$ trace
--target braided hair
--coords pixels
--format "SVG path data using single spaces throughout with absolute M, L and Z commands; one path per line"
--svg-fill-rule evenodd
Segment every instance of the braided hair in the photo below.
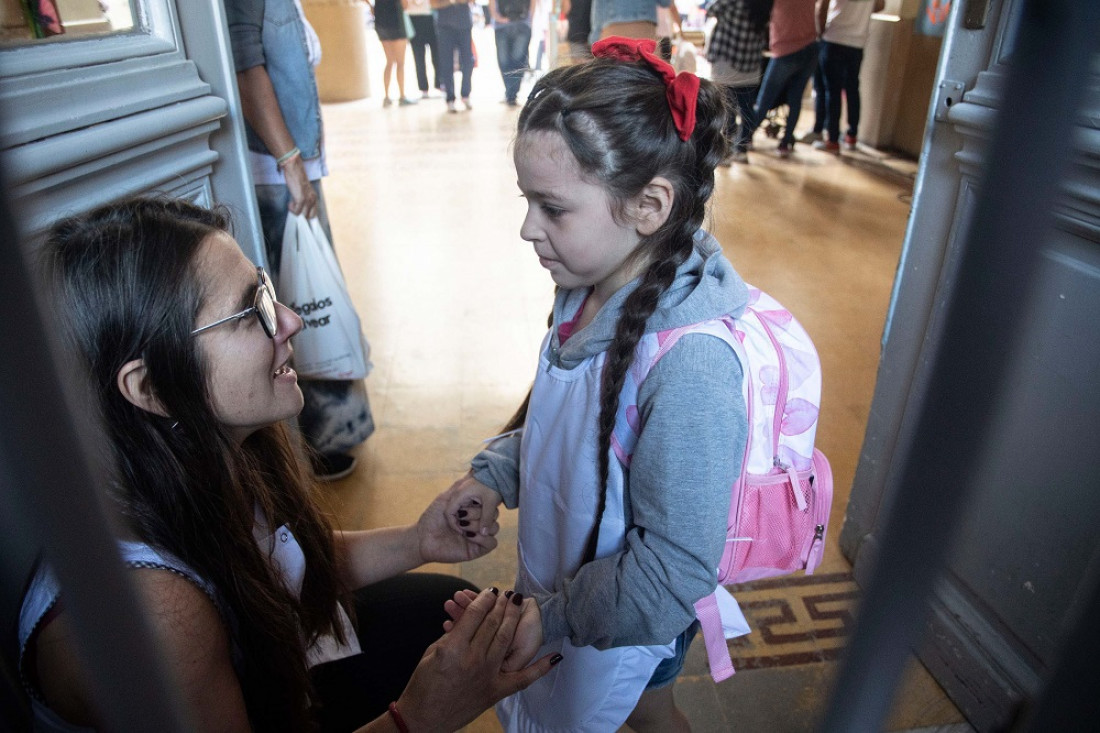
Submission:
M 610 456 L 610 443 L 621 391 L 637 345 L 663 294 L 673 283 L 677 270 L 693 253 L 695 233 L 703 223 L 707 203 L 714 189 L 714 169 L 727 154 L 730 145 L 724 131 L 729 113 L 725 93 L 707 80 L 701 80 L 696 106 L 696 125 L 688 141 L 681 140 L 669 108 L 664 79 L 647 64 L 598 58 L 582 64 L 555 69 L 542 77 L 535 85 L 519 117 L 517 139 L 534 132 L 558 132 L 574 156 L 582 174 L 602 184 L 612 201 L 614 217 L 622 215 L 627 203 L 658 175 L 670 181 L 675 193 L 668 218 L 656 231 L 642 238 L 634 254 L 644 269 L 638 287 L 625 299 L 601 376 L 598 434 L 599 507 L 585 559 L 594 558 L 596 536 L 604 508 Z M 517 427 L 524 422 L 529 396 L 508 426 Z

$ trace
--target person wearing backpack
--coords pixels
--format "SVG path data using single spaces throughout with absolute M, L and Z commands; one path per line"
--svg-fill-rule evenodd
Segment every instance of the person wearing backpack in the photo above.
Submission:
M 518 94 L 524 73 L 529 68 L 529 50 L 532 34 L 532 22 L 535 12 L 537 0 L 490 0 L 490 8 L 493 21 L 498 64 L 505 87 L 505 102 L 511 107 L 518 106 Z
M 726 541 L 726 519 L 748 434 L 741 362 L 729 343 L 708 334 L 684 334 L 638 386 L 634 376 L 637 355 L 657 352 L 662 331 L 741 315 L 750 292 L 703 225 L 717 164 L 728 154 L 726 97 L 723 88 L 687 72 L 678 73 L 656 53 L 656 41 L 613 37 L 594 44 L 592 61 L 554 69 L 538 80 L 520 114 L 513 155 L 527 214 L 520 231 L 557 286 L 550 329 L 541 347 L 533 390 L 505 431 L 473 459 L 470 474 L 456 483 L 447 511 L 456 532 L 479 533 L 482 513 L 492 518 L 499 503 L 519 509 L 518 590 L 526 598 L 515 650 L 518 658 L 540 648 L 562 654 L 566 660 L 541 682 L 501 702 L 496 710 L 506 731 L 617 730 L 624 722 L 637 732 L 690 729 L 671 692 L 697 627 L 694 604 L 716 592 L 716 572 Z M 638 438 L 628 458 L 616 436 L 624 427 Z M 745 620 L 730 597 L 726 617 L 746 634 Z M 459 593 L 447 611 L 458 620 L 471 597 Z

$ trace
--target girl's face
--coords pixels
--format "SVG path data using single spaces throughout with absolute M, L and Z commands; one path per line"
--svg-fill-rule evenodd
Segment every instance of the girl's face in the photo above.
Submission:
M 255 315 L 231 321 L 195 335 L 207 371 L 213 411 L 217 419 L 239 442 L 256 430 L 298 414 L 303 406 L 303 396 L 297 384 L 297 374 L 287 365 L 292 353 L 290 337 L 302 330 L 302 320 L 286 306 L 276 304 L 278 330 L 273 339 L 269 338 Z M 197 252 L 197 275 L 205 288 L 205 300 L 200 309 L 194 326 L 199 327 L 237 313 L 253 305 L 258 285 L 257 268 L 244 256 L 234 239 L 227 233 L 219 232 L 208 236 Z
M 573 155 L 559 133 L 538 131 L 524 134 L 516 141 L 514 157 L 520 191 L 527 201 L 528 209 L 520 234 L 523 239 L 531 242 L 542 266 L 549 270 L 555 283 L 564 288 L 593 287 L 595 296 L 601 303 L 640 272 L 639 264 L 631 257 L 641 238 L 629 215 L 629 201 L 620 223 L 612 213 L 613 200 L 602 186 L 584 178 Z

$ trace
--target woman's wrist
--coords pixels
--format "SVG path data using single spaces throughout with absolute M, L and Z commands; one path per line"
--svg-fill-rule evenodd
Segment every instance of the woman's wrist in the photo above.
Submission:
M 396 701 L 389 703 L 388 709 L 388 713 L 392 721 L 400 733 L 411 733 L 409 728 L 398 706 Z
M 404 541 L 405 553 L 413 569 L 434 561 L 432 558 L 425 557 L 423 551 L 420 522 L 407 526 Z
M 436 721 L 432 721 L 430 717 L 426 720 L 422 717 L 423 706 L 418 705 L 408 699 L 407 689 L 398 699 L 390 704 L 387 714 L 391 717 L 395 725 L 401 733 L 418 733 L 425 731 L 437 729 Z

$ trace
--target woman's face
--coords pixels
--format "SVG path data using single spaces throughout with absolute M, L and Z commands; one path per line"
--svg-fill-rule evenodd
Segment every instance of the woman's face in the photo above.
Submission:
M 195 335 L 206 368 L 214 413 L 219 422 L 240 442 L 258 429 L 297 415 L 303 407 L 303 397 L 297 383 L 297 375 L 289 366 L 292 350 L 289 339 L 301 330 L 303 321 L 292 311 L 279 303 L 276 307 L 278 327 L 274 339 L 268 337 L 255 314 L 220 325 Z M 194 326 L 200 327 L 239 312 L 253 305 L 258 285 L 257 269 L 243 254 L 234 239 L 228 233 L 218 232 L 209 236 L 200 247 L 196 256 L 196 270 L 205 291 L 205 297 Z

